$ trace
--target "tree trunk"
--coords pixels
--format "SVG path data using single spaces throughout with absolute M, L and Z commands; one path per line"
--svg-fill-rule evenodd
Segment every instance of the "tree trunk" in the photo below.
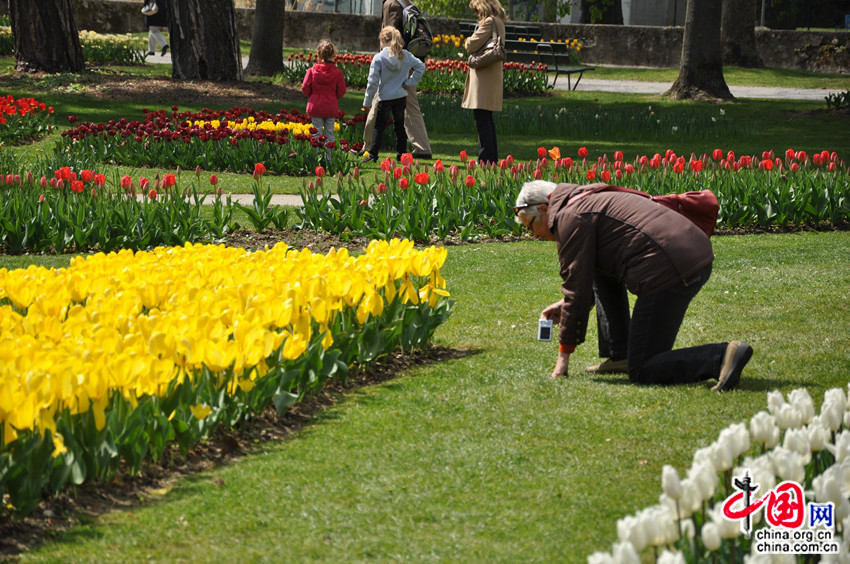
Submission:
M 44 71 L 50 73 L 66 72 L 79 73 L 85 69 L 85 64 L 76 23 L 73 0 L 9 0 L 9 10 L 16 61 L 16 70 L 26 72 Z
M 764 64 L 758 52 L 755 36 L 755 26 L 757 6 L 757 0 L 723 0 L 721 35 L 723 64 L 733 66 L 753 68 L 763 68 Z
M 721 13 L 721 0 L 690 0 L 687 4 L 680 72 L 676 81 L 664 95 L 676 100 L 689 99 L 734 99 L 723 76 L 720 35 Z
M 176 79 L 191 80 L 238 81 L 242 80 L 242 65 L 233 0 L 183 0 L 168 3 L 169 30 L 172 56 L 172 76 Z
M 581 0 L 581 23 L 586 24 L 604 24 L 623 25 L 623 21 L 622 4 L 621 0 Z
M 257 0 L 254 15 L 252 40 L 248 64 L 245 70 L 245 74 L 271 76 L 282 71 L 284 67 L 283 58 L 283 37 L 285 17 L 285 0 Z

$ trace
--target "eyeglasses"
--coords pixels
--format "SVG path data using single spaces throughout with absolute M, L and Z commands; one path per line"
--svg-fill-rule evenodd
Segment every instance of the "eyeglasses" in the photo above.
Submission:
M 521 211 L 529 207 L 541 205 L 548 204 L 548 202 L 538 202 L 536 203 L 529 203 L 522 205 L 513 207 L 513 209 L 515 216 Z

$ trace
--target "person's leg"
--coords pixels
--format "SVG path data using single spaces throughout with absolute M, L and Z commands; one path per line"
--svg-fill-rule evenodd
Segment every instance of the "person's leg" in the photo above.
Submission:
M 412 146 L 412 153 L 418 157 L 426 158 L 430 158 L 432 153 L 429 139 L 415 89 L 415 88 L 408 91 L 406 102 L 405 125 L 406 134 L 409 139 Z
M 150 51 L 155 51 L 156 46 L 167 46 L 167 42 L 162 34 L 162 28 L 158 26 L 151 26 L 149 29 L 149 45 Z
M 387 120 L 390 113 L 390 105 L 384 101 L 379 101 L 375 106 L 375 120 L 371 135 L 370 142 L 368 146 L 369 158 L 377 160 L 380 149 L 380 143 Z
M 497 162 L 498 158 L 495 125 L 492 111 L 479 109 L 473 109 L 474 115 L 478 132 L 479 150 L 479 163 L 493 162 Z
M 600 358 L 607 358 L 615 361 L 627 359 L 628 350 L 630 315 L 628 294 L 625 285 L 615 278 L 597 275 L 594 281 L 594 295 L 595 299 L 598 334 L 598 349 Z
M 328 147 L 327 146 L 328 144 L 335 143 L 335 118 L 325 118 L 323 121 L 323 125 L 324 135 L 326 136 L 326 153 L 329 164 L 331 159 L 333 149 Z
M 719 377 L 728 343 L 717 343 L 672 350 L 677 334 L 689 304 L 710 276 L 712 266 L 708 266 L 690 279 L 687 283 L 653 295 L 638 298 L 633 309 L 629 335 L 628 356 L 629 378 L 633 383 L 664 385 L 692 383 Z
M 380 100 L 379 96 L 376 95 L 371 106 L 364 124 L 364 150 L 367 150 L 371 143 L 372 136 L 377 116 L 377 107 Z M 363 150 L 359 153 L 362 154 Z
M 154 29 L 158 29 L 153 26 L 149 26 L 149 33 L 148 37 L 149 41 L 149 48 L 148 55 L 154 55 L 156 50 L 157 46 Z
M 402 154 L 407 152 L 407 138 L 405 126 L 405 118 L 406 98 L 402 98 L 392 101 L 392 110 L 394 129 L 396 137 L 396 152 L 398 159 Z

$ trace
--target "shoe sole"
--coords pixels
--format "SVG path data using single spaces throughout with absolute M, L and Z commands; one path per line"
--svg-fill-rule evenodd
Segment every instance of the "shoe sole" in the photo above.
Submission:
M 740 341 L 732 352 L 728 346 L 724 360 L 723 367 L 729 367 L 724 376 L 721 368 L 721 375 L 717 383 L 712 389 L 714 391 L 730 391 L 737 387 L 743 370 L 753 354 L 753 349 L 747 342 Z M 732 353 L 730 358 L 730 352 Z
M 627 362 L 623 361 L 616 361 L 616 363 L 610 363 L 604 367 L 605 363 L 597 365 L 593 365 L 586 367 L 585 372 L 588 373 L 598 374 L 621 373 L 627 373 L 628 369 Z M 620 362 L 625 362 L 622 365 L 616 364 Z

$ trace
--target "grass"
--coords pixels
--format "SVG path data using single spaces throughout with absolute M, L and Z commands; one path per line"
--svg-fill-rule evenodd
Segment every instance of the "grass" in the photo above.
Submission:
M 384 384 L 358 389 L 290 440 L 270 445 L 234 464 L 180 481 L 170 492 L 131 510 L 107 515 L 65 533 L 21 558 L 23 562 L 76 561 L 261 561 L 336 562 L 341 561 L 584 562 L 589 552 L 608 548 L 616 538 L 616 520 L 657 501 L 662 465 L 671 463 L 682 473 L 690 464 L 693 452 L 715 440 L 721 429 L 766 408 L 766 392 L 776 388 L 786 392 L 805 385 L 818 405 L 826 388 L 847 385 L 850 341 L 850 232 L 715 237 L 715 274 L 693 303 L 679 336 L 678 346 L 742 338 L 753 344 L 756 352 L 737 391 L 722 395 L 710 392 L 706 384 L 667 388 L 630 386 L 623 375 L 589 376 L 582 369 L 596 360 L 594 322 L 585 343 L 572 358 L 570 379 L 552 382 L 547 378 L 555 358 L 554 345 L 534 340 L 539 309 L 557 299 L 559 283 L 555 247 L 547 242 L 451 246 L 444 273 L 457 306 L 452 319 L 438 331 L 436 343 L 465 351 L 463 358 L 416 368 Z
M 791 147 L 813 153 L 827 148 L 845 158 L 850 154 L 850 136 L 847 116 L 826 111 L 825 101 L 744 99 L 724 104 L 673 102 L 659 96 L 581 91 L 566 92 L 560 91 L 543 97 L 505 100 L 505 111 L 498 115 L 499 148 L 502 155 L 511 154 L 520 159 L 533 159 L 539 146 L 560 146 L 563 155 L 574 155 L 579 146 L 587 146 L 592 156 L 622 150 L 629 159 L 642 154 L 651 154 L 671 148 L 678 154 L 707 153 L 719 146 L 725 150 L 754 154 L 770 149 L 779 152 Z M 165 77 L 170 73 L 170 66 L 161 64 L 103 69 L 83 75 L 56 75 L 39 78 L 12 77 L 13 58 L 0 58 L 0 82 L 4 91 L 18 97 L 32 96 L 56 107 L 59 129 L 68 128 L 67 115 L 76 115 L 82 120 L 100 122 L 119 117 L 141 116 L 141 108 L 171 106 L 167 101 L 151 98 L 134 101 L 98 100 L 81 92 L 78 84 L 96 81 L 101 73 L 119 73 L 131 76 Z M 548 127 L 544 134 L 511 134 L 526 118 L 511 113 L 512 106 L 518 106 L 525 111 L 537 109 L 545 117 L 561 110 L 588 116 L 588 121 L 603 108 L 613 122 L 627 122 L 630 117 L 651 107 L 656 111 L 687 119 L 705 120 L 707 115 L 717 115 L 721 108 L 726 114 L 726 121 L 737 125 L 711 137 L 706 134 L 690 137 L 679 134 L 651 135 L 625 128 L 597 136 L 580 123 L 557 129 Z M 461 149 L 474 154 L 477 140 L 471 112 L 460 110 L 448 121 L 441 112 L 429 112 L 425 106 L 426 124 L 435 130 L 450 122 L 449 130 L 431 135 L 433 155 L 449 163 L 455 163 Z M 754 85 L 773 85 L 778 81 L 789 87 L 817 87 L 850 88 L 848 77 L 771 69 L 754 70 L 731 69 L 730 76 L 740 75 L 743 83 Z M 674 81 L 676 70 L 600 68 L 595 78 L 650 80 L 650 76 L 670 82 Z M 25 163 L 50 153 L 57 138 L 57 133 L 35 144 L 10 149 Z M 222 190 L 234 193 L 250 192 L 251 178 L 246 174 L 220 173 Z M 302 179 L 290 177 L 268 177 L 273 193 L 297 193 Z M 341 100 L 341 108 L 349 114 L 357 113 L 362 103 L 362 91 L 351 91 Z M 169 169 L 139 170 L 104 165 L 104 171 L 135 176 L 173 172 Z M 263 108 L 272 111 L 291 106 L 306 109 L 306 99 L 294 103 L 284 102 Z M 201 105 L 180 104 L 183 109 L 201 110 Z M 366 171 L 378 170 L 375 164 L 365 167 Z

